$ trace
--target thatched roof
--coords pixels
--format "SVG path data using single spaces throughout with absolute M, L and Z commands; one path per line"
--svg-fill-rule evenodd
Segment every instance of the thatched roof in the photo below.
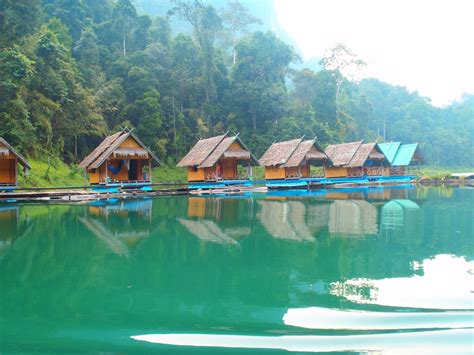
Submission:
M 237 135 L 232 137 L 229 137 L 226 134 L 210 138 L 199 140 L 195 145 L 177 165 L 179 167 L 197 166 L 199 168 L 211 167 L 215 165 L 217 161 L 223 157 L 226 158 L 234 158 L 242 160 L 249 160 L 252 165 L 258 165 L 258 162 Z M 230 146 L 235 142 L 238 142 L 242 149 L 234 150 L 229 150 Z
M 273 166 L 285 164 L 302 141 L 302 138 L 297 139 L 274 143 L 270 146 L 260 159 L 260 164 L 263 166 Z
M 389 165 L 389 161 L 388 161 L 377 143 L 368 143 L 364 144 L 361 140 L 360 142 L 354 142 L 335 145 L 331 145 L 326 148 L 326 153 L 331 159 L 335 166 L 350 167 L 362 167 L 369 158 L 373 160 L 384 160 L 387 165 Z
M 325 151 L 327 155 L 331 160 L 335 166 L 344 166 L 350 163 L 351 160 L 356 152 L 362 144 L 362 140 L 358 142 L 354 142 L 334 145 L 329 145 Z
M 260 159 L 260 164 L 264 166 L 275 166 L 280 165 L 283 167 L 295 167 L 301 165 L 304 160 L 329 160 L 326 154 L 318 144 L 315 139 L 303 141 L 303 138 L 274 143 L 267 149 L 267 150 Z
M 17 157 L 19 163 L 26 169 L 31 169 L 31 167 L 27 160 L 10 145 L 4 138 L 0 137 L 0 149 L 3 148 L 2 151 L 5 153 L 2 155 L 8 155 L 8 151 L 9 152 Z
M 283 167 L 295 167 L 301 165 L 303 161 L 318 160 L 326 161 L 330 163 L 330 159 L 316 141 L 315 139 L 311 140 L 307 140 L 300 142 L 300 143 Z
M 132 137 L 147 154 L 160 165 L 160 162 L 153 152 L 144 145 L 132 131 L 127 128 L 107 137 L 87 156 L 83 160 L 79 165 L 79 168 L 86 169 L 95 169 L 101 166 L 104 162 L 107 159 L 114 153 L 122 152 L 126 155 L 131 155 L 133 149 L 121 149 L 120 146 L 128 137 Z M 138 155 L 142 157 L 146 157 L 142 150 Z

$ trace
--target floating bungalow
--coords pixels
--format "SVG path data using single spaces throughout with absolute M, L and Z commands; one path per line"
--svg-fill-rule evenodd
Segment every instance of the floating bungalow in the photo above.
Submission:
M 314 139 L 310 140 L 304 140 L 301 138 L 281 142 L 273 143 L 267 150 L 260 159 L 260 164 L 265 167 L 265 179 L 269 188 L 288 188 L 301 186 L 308 187 L 315 183 L 319 183 L 320 177 L 316 178 L 312 177 L 310 167 L 315 166 L 331 165 L 332 163 L 324 151 Z
M 0 136 L 0 190 L 11 190 L 17 188 L 18 181 L 17 166 L 19 164 L 23 167 L 25 176 L 31 168 L 31 167 L 27 160 L 19 153 L 4 139 Z
M 101 187 L 110 188 L 127 187 L 131 188 L 150 189 L 150 185 L 152 181 L 152 160 L 159 164 L 160 162 L 150 149 L 145 146 L 132 131 L 127 128 L 105 138 L 99 146 L 80 163 L 79 167 L 85 170 L 89 175 L 91 185 L 96 185 L 100 189 Z
M 388 143 L 383 143 L 379 144 L 380 149 L 381 149 L 387 158 L 391 165 L 388 169 L 388 175 L 393 176 L 404 176 L 408 174 L 407 168 L 411 166 L 419 166 L 423 164 L 424 160 L 419 147 L 418 143 L 410 144 L 402 144 L 399 142 L 392 142 Z
M 249 180 L 252 176 L 252 166 L 258 165 L 258 162 L 241 140 L 238 135 L 230 137 L 225 134 L 218 136 L 199 140 L 195 145 L 177 165 L 179 167 L 186 167 L 188 170 L 188 181 L 191 183 L 190 188 L 206 188 L 220 186 L 248 184 Z M 240 177 L 237 169 L 238 165 L 246 167 L 246 173 L 244 177 Z
M 368 143 L 364 144 L 363 141 L 354 142 L 334 145 L 329 145 L 325 151 L 327 155 L 331 160 L 333 164 L 332 166 L 325 166 L 324 170 L 326 178 L 359 178 L 367 176 L 385 176 L 385 168 L 391 165 L 380 147 L 377 143 Z

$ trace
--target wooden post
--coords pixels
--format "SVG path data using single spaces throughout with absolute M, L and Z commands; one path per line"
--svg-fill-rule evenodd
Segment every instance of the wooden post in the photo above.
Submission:
M 16 156 L 13 162 L 14 166 L 13 164 L 12 174 L 13 172 L 13 178 L 15 186 L 18 186 L 17 169 L 17 162 L 18 158 Z
M 108 159 L 106 159 L 105 162 L 105 182 L 107 185 L 108 181 L 107 181 L 108 179 Z
M 87 184 L 87 177 L 86 170 L 84 167 L 83 172 L 84 186 L 88 185 Z M 100 171 L 99 173 L 99 179 L 100 177 Z
M 149 176 L 149 180 L 151 184 L 152 181 L 152 171 L 151 158 L 149 158 L 148 160 Z

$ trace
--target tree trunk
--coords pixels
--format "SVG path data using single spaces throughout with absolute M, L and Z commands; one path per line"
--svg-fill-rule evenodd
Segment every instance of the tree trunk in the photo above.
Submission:
M 233 52 L 233 66 L 235 66 L 236 62 L 236 45 L 237 40 L 236 36 L 236 32 L 234 30 L 233 37 L 233 48 L 232 46 Z
M 253 130 L 256 130 L 256 120 L 257 118 L 255 110 L 252 110 L 251 115 L 252 113 L 252 118 Z
M 126 54 L 126 36 L 125 31 L 124 29 L 123 36 L 123 55 L 125 58 Z

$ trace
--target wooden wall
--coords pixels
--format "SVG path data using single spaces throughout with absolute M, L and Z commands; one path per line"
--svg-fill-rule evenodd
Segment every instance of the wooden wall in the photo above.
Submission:
M 203 168 L 199 168 L 196 170 L 193 169 L 193 167 L 188 167 L 188 181 L 204 181 L 205 179 L 205 169 Z
M 268 166 L 266 167 L 265 168 L 265 178 L 266 180 L 279 179 L 285 179 L 286 176 L 285 169 L 277 166 Z
M 0 157 L 0 184 L 16 184 L 17 180 L 16 163 L 16 157 L 12 154 L 10 152 L 10 156 Z
M 343 177 L 347 177 L 348 175 L 348 173 L 347 168 L 343 167 L 324 167 L 324 174 L 326 178 Z

